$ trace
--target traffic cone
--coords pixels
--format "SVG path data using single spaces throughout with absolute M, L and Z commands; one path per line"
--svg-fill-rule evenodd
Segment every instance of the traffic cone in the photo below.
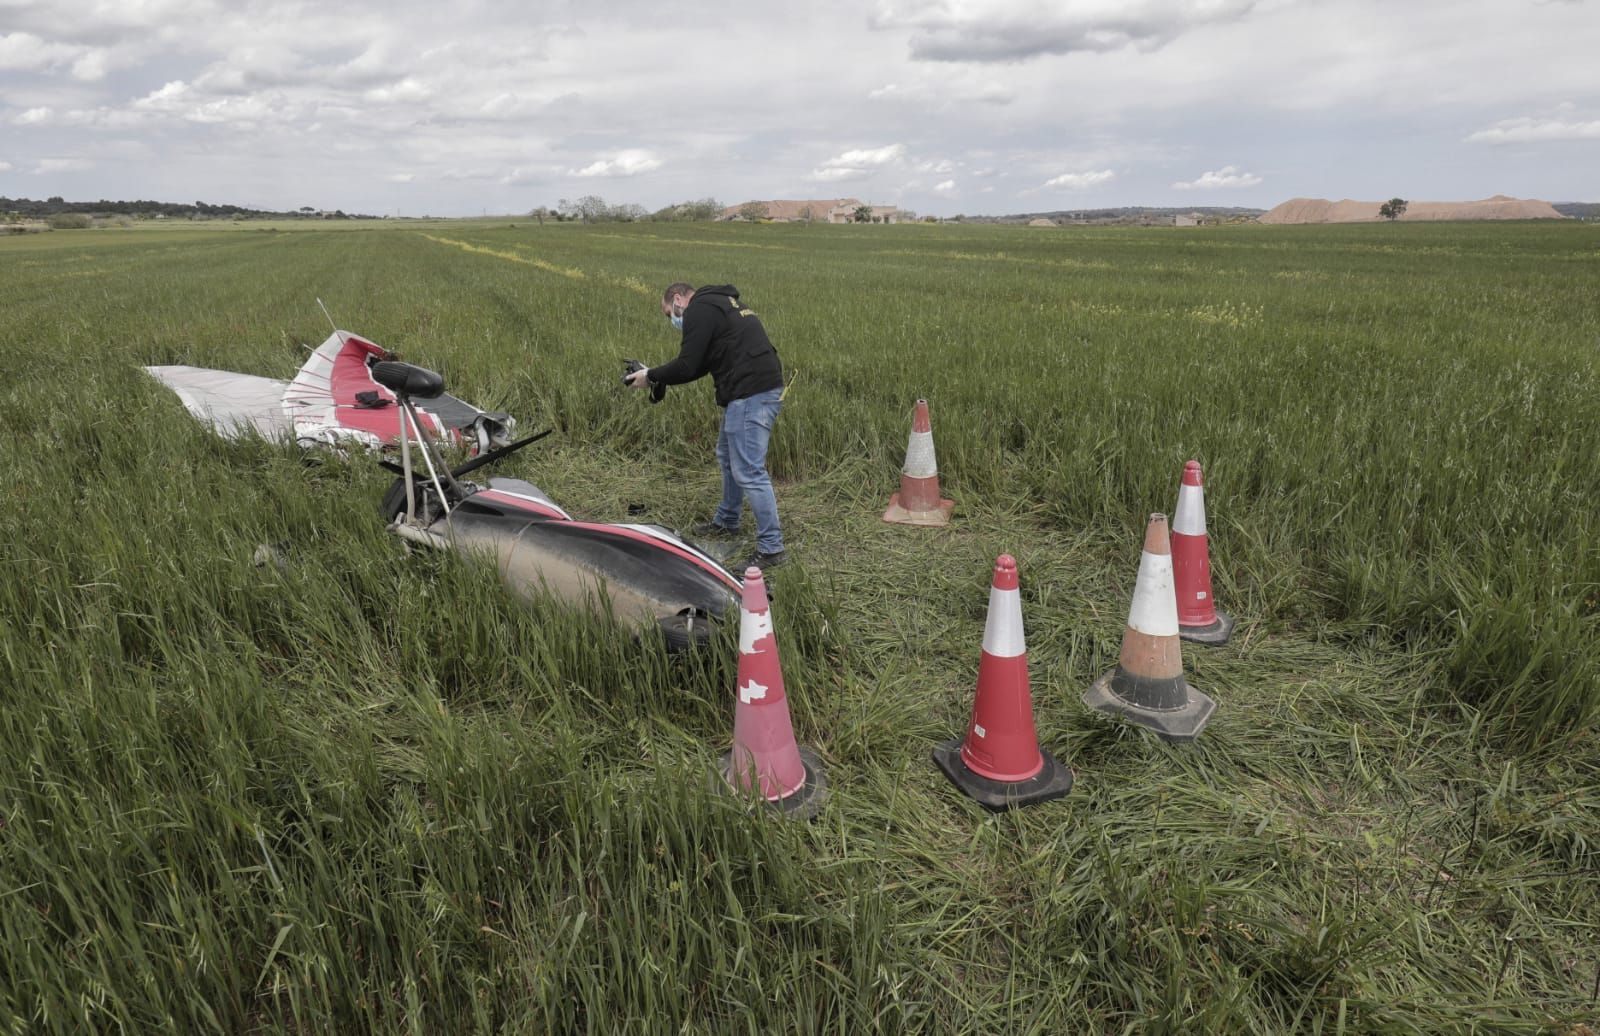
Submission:
M 899 492 L 892 495 L 883 517 L 884 522 L 941 527 L 949 523 L 954 501 L 941 498 L 936 458 L 927 401 L 919 398 L 916 405 Z
M 1235 625 L 1233 618 L 1215 607 L 1210 568 L 1201 464 L 1192 460 L 1185 464 L 1172 530 L 1171 550 L 1174 569 L 1180 638 L 1207 645 L 1220 645 L 1227 642 Z
M 1167 520 L 1164 514 L 1150 515 L 1130 612 L 1122 643 L 1119 666 L 1096 681 L 1083 696 L 1084 704 L 1097 711 L 1119 716 L 1152 730 L 1168 742 L 1188 742 L 1199 736 L 1215 708 L 1215 702 L 1184 680 Z
M 1066 796 L 1073 785 L 1073 772 L 1039 748 L 1033 720 L 1017 570 L 1013 557 L 1002 554 L 995 563 L 973 711 L 966 737 L 938 745 L 933 751 L 933 762 L 957 787 L 987 809 L 995 812 Z
M 721 756 L 718 771 L 727 786 L 741 793 L 756 793 L 791 817 L 806 819 L 815 815 L 826 796 L 826 782 L 821 760 L 811 749 L 796 746 L 783 683 L 778 650 L 762 570 L 752 565 L 745 572 L 740 613 L 740 649 L 732 751 Z

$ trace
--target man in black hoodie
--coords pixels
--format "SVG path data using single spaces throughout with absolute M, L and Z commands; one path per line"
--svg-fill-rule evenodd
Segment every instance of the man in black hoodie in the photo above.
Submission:
M 667 287 L 661 301 L 662 312 L 683 335 L 679 356 L 668 363 L 629 374 L 629 384 L 637 388 L 688 383 L 711 373 L 718 405 L 725 410 L 716 451 L 723 478 L 723 497 L 714 515 L 688 530 L 696 536 L 730 536 L 738 534 L 743 501 L 749 502 L 757 527 L 756 551 L 748 562 L 767 569 L 784 563 L 785 554 L 775 495 L 766 466 L 766 453 L 774 422 L 781 408 L 783 386 L 781 362 L 756 314 L 740 302 L 738 289 L 731 285 L 694 288 L 680 281 Z

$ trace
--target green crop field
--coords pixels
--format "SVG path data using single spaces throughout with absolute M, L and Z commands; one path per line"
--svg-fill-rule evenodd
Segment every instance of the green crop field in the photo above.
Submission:
M 1050 230 L 952 226 L 548 225 L 519 221 L 96 229 L 0 240 L 0 1031 L 1280 1033 L 1596 1032 L 1600 1015 L 1600 232 L 1592 225 L 1509 224 Z M 655 408 L 617 383 L 624 357 L 662 363 L 677 349 L 656 297 L 675 279 L 737 284 L 773 334 L 791 382 L 770 454 L 793 563 L 771 574 L 777 630 L 797 733 L 825 758 L 832 797 L 814 822 L 790 823 L 716 791 L 708 769 L 732 738 L 734 646 L 684 660 L 553 602 L 517 604 L 481 563 L 406 553 L 377 517 L 388 476 L 365 457 L 304 457 L 292 446 L 214 438 L 139 366 L 184 363 L 287 378 L 329 330 L 316 298 L 346 327 L 441 372 L 459 395 L 556 433 L 504 465 L 583 517 L 689 525 L 715 503 L 717 412 L 707 383 L 674 390 Z M 1200 741 L 1177 747 L 1084 709 L 1079 695 L 1116 661 L 1147 513 L 1172 509 L 1184 460 L 1204 462 L 1217 599 L 1241 624 L 1230 645 L 1184 649 L 1189 679 L 1219 703 Z M 967 728 L 994 556 L 1017 556 L 1040 741 L 1078 775 L 1068 799 L 994 816 L 957 794 L 929 762 L 930 748 Z M 917 397 L 929 398 L 952 527 L 930 531 L 882 524 Z M 286 544 L 283 566 L 254 562 L 259 544 Z

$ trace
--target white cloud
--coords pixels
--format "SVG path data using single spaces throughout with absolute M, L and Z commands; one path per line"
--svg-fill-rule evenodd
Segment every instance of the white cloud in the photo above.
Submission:
M 946 197 L 953 196 L 956 192 L 956 184 L 954 180 L 945 180 L 935 185 L 932 189 L 935 194 Z
M 278 91 L 268 91 L 263 93 L 232 97 L 225 97 L 200 104 L 184 112 L 184 118 L 191 122 L 205 124 L 229 124 L 255 128 L 263 123 L 284 125 L 297 124 L 303 120 L 304 106 Z
M 409 172 L 395 172 L 387 175 L 385 178 L 387 182 L 398 184 L 407 184 L 414 181 L 414 174 Z
M 1002 105 L 1011 103 L 1016 97 L 1015 91 L 998 83 L 991 82 L 980 85 L 970 92 L 961 95 L 961 99 L 978 101 L 985 104 Z
M 995 105 L 1009 104 L 1016 99 L 1015 91 L 1000 83 L 992 81 L 971 82 L 943 78 L 935 81 L 907 84 L 889 83 L 869 91 L 868 98 L 875 100 L 890 100 L 920 103 L 935 103 L 943 101 L 974 102 Z
M 381 103 L 407 103 L 421 101 L 430 97 L 433 91 L 429 86 L 413 77 L 409 76 L 389 85 L 368 90 L 363 95 L 366 100 Z
M 75 79 L 92 82 L 103 79 L 107 72 L 109 56 L 107 51 L 99 49 L 94 49 L 83 54 L 72 62 L 71 73 Z
M 1104 170 L 1074 173 L 1065 173 L 1052 178 L 1043 184 L 1044 188 L 1062 188 L 1072 190 L 1082 190 L 1102 185 L 1111 181 L 1116 175 L 1113 170 Z
M 24 32 L 0 34 L 0 70 L 38 70 L 51 68 L 74 61 L 84 54 L 84 48 L 46 41 L 35 35 Z
M 47 158 L 39 161 L 34 170 L 35 175 L 44 175 L 54 173 L 79 172 L 93 168 L 94 163 L 88 160 L 79 158 Z
M 580 177 L 630 177 L 654 171 L 662 167 L 663 161 L 647 151 L 636 149 L 628 149 L 618 152 L 612 159 L 598 159 L 582 169 L 569 170 L 569 175 Z
M 4 161 L 0 161 L 0 173 L 9 172 L 14 168 L 11 163 Z
M 846 182 L 866 179 L 872 175 L 872 171 L 867 169 L 843 167 L 839 168 L 826 168 L 814 170 L 808 177 L 811 181 L 822 183 L 831 183 Z
M 160 88 L 133 102 L 134 107 L 143 109 L 160 110 L 172 110 L 179 101 L 190 89 L 182 79 L 168 82 Z
M 20 124 L 36 124 L 42 127 L 70 127 L 125 130 L 135 128 L 143 124 L 148 117 L 145 112 L 108 107 L 72 109 L 57 112 L 51 109 L 32 109 L 19 115 L 14 121 Z
M 1545 118 L 1519 117 L 1499 121 L 1491 126 L 1468 135 L 1464 140 L 1469 143 L 1527 143 L 1600 139 L 1600 119 L 1584 121 L 1561 117 Z
M 1198 27 L 1237 20 L 1255 8 L 1257 0 L 1131 0 L 1045 3 L 1038 0 L 949 0 L 923 4 L 912 0 L 884 0 L 868 23 L 875 30 L 910 30 L 910 56 L 915 60 L 959 62 L 1015 62 L 1045 55 L 1059 55 L 1077 52 L 1111 52 L 1129 47 L 1152 51 Z
M 807 177 L 810 181 L 824 183 L 848 182 L 869 178 L 877 170 L 900 161 L 906 152 L 905 144 L 896 143 L 876 148 L 848 150 L 827 160 Z
M 1172 189 L 1187 190 L 1193 189 L 1202 190 L 1240 188 L 1254 186 L 1263 182 L 1261 177 L 1241 170 L 1229 164 L 1216 171 L 1207 171 L 1194 180 L 1175 182 L 1171 184 Z
M 484 117 L 493 119 L 504 118 L 513 118 L 525 112 L 525 105 L 521 98 L 516 94 L 508 92 L 501 92 L 481 103 L 478 108 L 478 113 Z
M 1403 179 L 1422 197 L 1586 197 L 1594 191 L 1592 161 L 1526 162 L 1512 150 L 1595 147 L 1600 64 L 1591 60 L 1595 3 L 1526 3 L 1507 18 L 1503 0 L 1420 0 L 1384 9 L 1384 32 L 1369 32 L 1375 0 L 884 0 L 733 6 L 716 17 L 724 48 L 715 64 L 682 60 L 698 30 L 638 17 L 639 4 L 435 5 L 357 0 L 319 6 L 298 0 L 0 0 L 0 148 L 23 174 L 43 156 L 77 156 L 96 165 L 70 178 L 87 196 L 225 200 L 276 208 L 316 207 L 443 214 L 525 210 L 566 195 L 593 193 L 652 209 L 687 198 L 870 194 L 876 200 L 980 211 L 1019 196 L 1152 205 L 1159 195 L 1242 197 L 1268 188 L 1173 192 L 1172 172 L 1207 163 L 1219 179 L 1218 161 L 1257 163 L 1282 195 L 1373 197 Z M 828 52 L 827 74 L 816 74 L 793 55 Z M 717 113 L 674 125 L 681 111 Z M 1587 107 L 1549 106 L 1565 96 Z
M 159 31 L 170 26 L 186 24 L 202 24 L 209 18 L 214 20 L 219 13 L 213 0 L 81 0 L 77 2 L 47 4 L 11 1 L 0 5 L 7 12 L 8 18 L 47 35 L 79 41 L 107 42 L 142 31 Z
M 899 158 L 905 153 L 905 145 L 896 143 L 873 149 L 860 149 L 847 151 L 825 162 L 824 168 L 856 168 L 868 166 L 882 166 Z

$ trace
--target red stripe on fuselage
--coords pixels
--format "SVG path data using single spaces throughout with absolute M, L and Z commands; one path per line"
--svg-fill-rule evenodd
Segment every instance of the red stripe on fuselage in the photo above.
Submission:
M 570 516 L 554 505 L 544 503 L 531 498 L 499 490 L 483 489 L 466 499 L 483 499 L 532 512 L 542 516 L 562 521 L 571 521 Z
M 570 522 L 572 526 L 617 535 L 663 548 L 689 561 L 711 574 L 724 583 L 735 593 L 740 592 L 743 586 L 719 566 L 667 540 L 645 533 L 615 525 L 600 523 Z

